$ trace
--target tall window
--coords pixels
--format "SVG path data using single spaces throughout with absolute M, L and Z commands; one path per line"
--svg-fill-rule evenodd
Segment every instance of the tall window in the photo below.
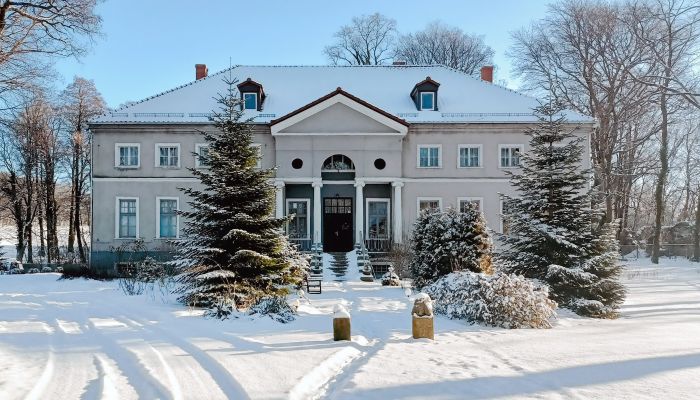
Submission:
M 115 166 L 125 168 L 137 168 L 139 165 L 139 144 L 116 144 L 116 155 Z
M 375 199 L 377 200 L 367 199 L 367 238 L 388 238 L 389 232 L 389 199 Z
M 433 92 L 421 92 L 420 95 L 421 110 L 435 110 L 435 93 Z
M 178 200 L 173 198 L 158 198 L 158 223 L 159 225 L 158 238 L 178 238 L 178 218 L 177 214 L 178 204 Z
M 262 145 L 258 143 L 251 144 L 251 146 L 255 149 L 257 157 L 257 161 L 255 167 L 258 168 L 262 168 Z
M 257 110 L 257 93 L 251 93 L 253 92 L 249 93 L 243 93 L 244 109 L 249 110 Z
M 419 145 L 418 148 L 418 164 L 419 168 L 439 168 L 441 165 L 441 146 L 437 145 Z
M 418 215 L 424 210 L 429 210 L 440 211 L 442 208 L 442 198 L 420 198 L 419 196 L 418 200 Z
M 171 144 L 156 144 L 157 152 L 157 166 L 160 167 L 171 168 L 175 168 L 179 167 L 179 145 Z
M 118 238 L 137 238 L 137 199 L 118 199 Z
M 473 145 L 459 145 L 459 168 L 475 168 L 481 166 L 481 146 Z
M 466 212 L 470 206 L 475 208 L 478 211 L 482 211 L 482 199 L 473 197 L 466 197 L 462 198 L 458 198 L 459 206 L 459 212 Z
M 520 155 L 522 152 L 522 145 L 499 145 L 500 153 L 500 168 L 512 168 L 520 166 Z
M 196 167 L 200 168 L 208 166 L 208 162 L 209 146 L 205 144 L 197 144 L 195 148 L 196 157 L 195 161 Z
M 288 225 L 288 234 L 290 238 L 297 239 L 309 239 L 309 199 L 287 199 L 287 214 L 289 215 L 294 214 L 293 218 Z

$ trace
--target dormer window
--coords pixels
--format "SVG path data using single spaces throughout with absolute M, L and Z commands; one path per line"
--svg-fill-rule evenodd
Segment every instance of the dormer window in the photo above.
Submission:
M 432 79 L 428 76 L 426 79 L 416 84 L 412 90 L 410 95 L 419 111 L 434 111 L 438 110 L 438 91 L 440 84 Z
M 236 86 L 241 94 L 242 106 L 243 110 L 254 110 L 261 111 L 265 98 L 265 94 L 262 85 L 254 81 L 250 78 L 248 78 L 244 81 Z

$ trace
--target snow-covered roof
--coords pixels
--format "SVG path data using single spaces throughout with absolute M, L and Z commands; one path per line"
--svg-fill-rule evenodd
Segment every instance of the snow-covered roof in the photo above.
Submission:
M 266 95 L 261 111 L 247 110 L 245 117 L 260 123 L 268 123 L 324 96 L 339 87 L 345 91 L 377 107 L 410 123 L 457 123 L 462 122 L 507 123 L 536 121 L 532 111 L 538 104 L 538 100 L 498 85 L 489 83 L 444 66 L 434 65 L 430 66 L 236 66 L 145 99 L 97 118 L 91 123 L 98 124 L 142 123 L 206 123 L 213 110 L 219 110 L 215 98 L 227 88 L 223 78 L 234 78 L 241 82 L 250 78 L 263 86 Z M 438 111 L 418 111 L 409 93 L 415 85 L 428 77 L 439 83 L 438 100 Z M 593 118 L 567 110 L 566 117 L 571 122 L 593 122 Z

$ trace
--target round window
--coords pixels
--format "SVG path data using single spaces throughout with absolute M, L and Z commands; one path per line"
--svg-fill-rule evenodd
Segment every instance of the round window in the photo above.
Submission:
M 386 163 L 384 159 L 380 158 L 379 158 L 374 161 L 374 165 L 376 169 L 382 170 L 386 167 Z
M 303 162 L 301 159 L 297 158 L 292 161 L 292 166 L 294 169 L 298 169 L 302 168 L 303 164 Z

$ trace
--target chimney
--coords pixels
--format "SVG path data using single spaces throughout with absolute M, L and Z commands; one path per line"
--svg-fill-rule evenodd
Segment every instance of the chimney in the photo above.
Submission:
M 396 60 L 398 61 L 393 61 L 393 64 L 391 65 L 398 66 L 403 66 L 407 65 L 407 63 L 406 61 Z
M 199 80 L 208 76 L 208 70 L 205 64 L 197 64 L 195 65 L 196 73 L 196 80 Z
M 493 81 L 493 73 L 494 67 L 491 65 L 487 66 L 483 66 L 481 69 L 481 79 L 490 83 L 494 82 Z

